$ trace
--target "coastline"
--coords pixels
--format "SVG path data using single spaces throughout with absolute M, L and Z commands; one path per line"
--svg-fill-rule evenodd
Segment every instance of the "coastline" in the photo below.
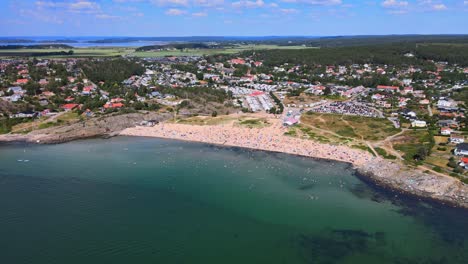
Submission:
M 282 153 L 313 158 L 337 161 L 350 164 L 356 171 L 359 177 L 364 177 L 375 184 L 390 189 L 412 196 L 430 200 L 456 207 L 468 209 L 468 186 L 453 177 L 438 175 L 409 168 L 401 163 L 373 156 L 367 152 L 345 146 L 337 146 L 320 143 L 305 139 L 295 138 L 283 135 L 284 131 L 280 125 L 269 128 L 246 128 L 220 125 L 216 126 L 210 126 L 163 123 L 152 127 L 131 127 L 123 130 L 118 134 L 122 136 L 153 137 L 211 144 L 229 147 L 238 147 L 248 149 Z

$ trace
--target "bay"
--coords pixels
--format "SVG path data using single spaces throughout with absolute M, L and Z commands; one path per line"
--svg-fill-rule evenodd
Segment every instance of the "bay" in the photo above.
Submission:
M 57 145 L 36 145 L 10 144 L 0 146 L 0 263 L 464 263 L 468 257 L 468 215 L 466 211 L 416 199 L 373 186 L 361 180 L 347 164 L 299 157 L 283 154 L 222 147 L 204 144 L 149 138 L 116 137 L 107 140 L 97 139 L 78 141 Z

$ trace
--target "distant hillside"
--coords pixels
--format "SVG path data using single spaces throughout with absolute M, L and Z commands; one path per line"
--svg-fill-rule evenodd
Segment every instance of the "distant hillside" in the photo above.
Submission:
M 138 51 L 148 51 L 152 50 L 171 49 L 180 49 L 178 50 L 187 49 L 200 49 L 219 48 L 219 46 L 210 45 L 202 43 L 172 43 L 174 44 L 158 45 L 153 45 L 140 47 L 135 50 Z
M 63 44 L 41 44 L 37 45 L 0 45 L 0 50 L 19 49 L 73 49 L 73 47 L 69 45 Z
M 299 42 L 308 46 L 321 47 L 335 47 L 358 46 L 364 46 L 379 45 L 401 43 L 459 43 L 468 43 L 468 35 L 390 35 L 386 36 L 346 36 L 326 37 L 310 40 L 299 40 Z M 297 45 L 297 42 L 293 41 L 292 43 L 288 43 L 288 45 Z

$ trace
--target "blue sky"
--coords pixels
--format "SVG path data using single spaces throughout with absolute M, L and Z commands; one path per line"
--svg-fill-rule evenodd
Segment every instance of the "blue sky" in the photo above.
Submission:
M 468 0 L 364 0 L 360 1 L 352 0 L 39 0 L 0 0 L 0 36 L 219 36 L 307 35 L 312 36 L 380 34 L 468 34 Z

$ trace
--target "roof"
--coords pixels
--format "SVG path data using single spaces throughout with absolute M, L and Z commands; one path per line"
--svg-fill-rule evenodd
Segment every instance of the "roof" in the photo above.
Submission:
M 255 96 L 262 95 L 265 93 L 260 91 L 259 91 L 255 91 L 251 93 L 250 96 Z
M 457 144 L 456 148 L 457 150 L 461 150 L 468 151 L 468 143 L 459 143 L 461 144 Z
M 378 84 L 377 89 L 387 89 L 396 90 L 400 88 L 397 86 L 389 86 L 383 85 L 379 85 Z
M 462 157 L 460 161 L 464 163 L 464 164 L 468 164 L 468 157 L 463 157 L 463 159 Z
M 79 105 L 77 104 L 66 104 L 62 105 L 62 108 L 65 109 L 73 109 L 77 107 Z

